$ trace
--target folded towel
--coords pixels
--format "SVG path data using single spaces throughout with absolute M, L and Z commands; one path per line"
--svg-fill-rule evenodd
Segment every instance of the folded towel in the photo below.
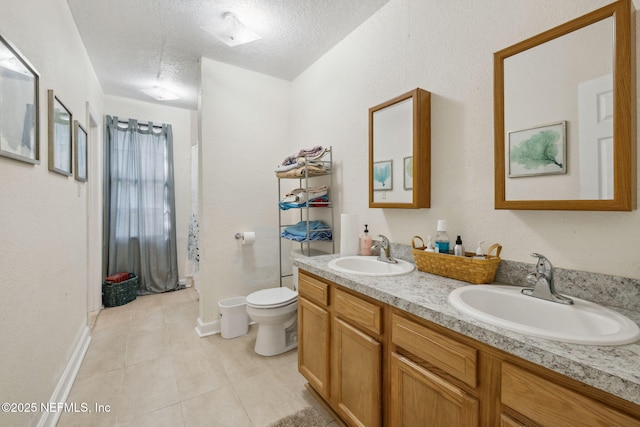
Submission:
M 126 272 L 121 272 L 114 274 L 105 278 L 104 281 L 108 283 L 119 283 L 129 279 L 130 275 L 130 273 Z
M 332 232 L 329 226 L 321 221 L 309 221 L 308 225 L 309 229 L 309 234 L 307 235 L 307 221 L 301 221 L 294 225 L 287 227 L 282 231 L 281 236 L 288 239 L 300 242 L 310 240 L 308 241 L 317 240 L 328 241 L 332 240 Z
M 323 196 L 311 200 L 310 199 L 308 203 L 310 207 L 326 207 L 330 206 L 330 203 L 327 196 Z
M 311 150 L 304 153 L 299 153 L 299 155 L 298 160 L 306 158 L 308 160 L 318 160 L 325 156 L 328 152 L 329 150 L 327 147 L 317 146 L 315 150 Z
M 306 172 L 309 176 L 318 175 L 323 175 L 328 173 L 328 169 L 324 166 L 306 165 L 307 166 L 300 167 L 286 171 L 282 172 L 276 172 L 276 176 L 280 178 L 299 178 L 304 177 Z
M 285 231 L 290 234 L 300 236 L 306 236 L 307 230 L 307 221 L 301 221 L 296 224 L 285 228 Z M 329 229 L 328 225 L 318 220 L 308 222 L 308 227 L 310 231 L 325 229 Z
M 297 188 L 290 191 L 290 192 L 285 196 L 296 195 L 302 192 L 319 192 L 328 190 L 328 186 L 324 185 L 322 186 L 311 187 L 303 188 Z
M 285 158 L 281 164 L 283 166 L 285 166 L 296 163 L 298 162 L 300 158 L 304 159 L 305 157 L 308 159 L 318 159 L 325 155 L 328 150 L 322 146 L 318 145 L 307 149 L 302 149 L 298 152 L 292 154 Z
M 332 241 L 332 234 L 331 230 L 321 230 L 319 231 L 310 232 L 308 238 L 305 234 L 305 236 L 300 236 L 293 234 L 287 233 L 287 231 L 283 231 L 281 234 L 281 237 L 291 240 L 299 242 L 310 241 Z
M 304 165 L 304 163 L 303 163 L 294 162 L 287 165 L 281 165 L 275 168 L 274 171 L 277 172 L 283 172 L 300 167 Z
M 327 190 L 321 191 L 315 191 L 299 192 L 295 194 L 291 194 L 284 197 L 281 201 L 288 203 L 303 203 L 309 200 L 323 196 L 327 195 Z
M 279 204 L 281 210 L 287 210 L 293 208 L 302 208 L 307 206 L 307 202 L 292 202 L 281 201 Z M 328 197 L 326 196 L 323 196 L 312 199 L 308 202 L 310 207 L 325 207 L 329 206 Z

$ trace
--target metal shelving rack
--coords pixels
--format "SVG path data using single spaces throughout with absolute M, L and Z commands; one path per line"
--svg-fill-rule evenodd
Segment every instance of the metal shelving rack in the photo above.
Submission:
M 322 164 L 326 170 L 326 173 L 309 175 L 308 170 L 306 167 L 304 176 L 291 178 L 289 177 L 278 177 L 278 201 L 282 196 L 282 180 L 289 181 L 298 180 L 300 187 L 307 193 L 305 207 L 291 209 L 299 209 L 300 213 L 299 217 L 301 222 L 306 221 L 307 228 L 306 233 L 307 238 L 299 242 L 300 246 L 300 252 L 306 256 L 310 256 L 322 254 L 326 254 L 326 252 L 315 251 L 312 247 L 313 244 L 319 242 L 331 242 L 331 253 L 335 253 L 335 239 L 333 238 L 334 216 L 334 207 L 331 195 L 333 188 L 333 165 L 332 158 L 333 152 L 332 147 L 329 147 L 327 152 L 320 160 L 312 160 L 317 164 Z M 310 223 L 313 209 L 322 209 L 330 212 L 327 228 L 312 230 L 314 231 L 332 231 L 332 238 L 330 241 L 326 240 L 311 240 L 308 238 L 311 232 L 310 227 Z M 317 206 L 310 205 L 308 198 L 309 181 L 324 177 L 328 177 L 329 182 L 328 187 L 328 203 Z M 283 270 L 284 265 L 282 260 L 283 250 L 283 240 L 290 240 L 280 236 L 279 242 L 280 286 L 282 286 L 284 278 L 292 276 L 294 273 L 285 273 Z M 296 224 L 283 224 L 283 220 L 282 215 L 283 211 L 278 205 L 279 215 L 279 234 L 287 227 Z M 307 159 L 305 156 L 305 166 L 307 163 Z

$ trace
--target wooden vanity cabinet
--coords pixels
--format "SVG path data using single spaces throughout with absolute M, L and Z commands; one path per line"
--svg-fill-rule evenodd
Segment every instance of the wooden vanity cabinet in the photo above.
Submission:
M 601 426 L 611 427 L 616 426 L 622 427 L 639 426 L 640 421 L 615 409 L 600 401 L 595 400 L 576 391 L 565 387 L 549 379 L 505 361 L 502 365 L 501 380 L 501 402 L 504 410 L 510 409 L 515 412 L 517 418 L 524 420 L 519 422 L 511 418 L 515 424 L 505 425 L 528 425 L 592 427 Z M 508 419 L 508 415 L 503 412 L 501 416 Z
M 382 369 L 383 345 L 381 341 L 383 308 L 381 303 L 359 297 L 334 287 L 332 296 L 333 306 L 333 317 L 331 346 L 332 396 L 339 412 L 349 424 L 359 426 L 369 426 L 374 427 L 382 425 Z
M 301 270 L 299 285 L 299 368 L 317 394 L 350 426 L 455 427 L 611 426 L 640 427 L 640 406 L 460 334 L 399 309 L 394 308 Z
M 391 316 L 391 348 L 392 352 L 390 360 L 390 426 L 430 426 L 473 427 L 479 425 L 480 413 L 480 405 L 476 390 L 478 350 L 455 341 L 415 321 L 400 315 L 395 310 Z
M 302 273 L 299 277 L 298 295 L 298 369 L 318 394 L 327 401 L 330 397 L 330 316 L 328 307 L 329 301 L 329 285 Z
M 336 285 L 300 270 L 299 281 L 298 319 L 299 323 L 298 362 L 299 370 L 308 381 L 311 386 L 345 422 L 353 426 L 382 427 L 382 376 L 383 356 L 382 329 L 383 303 L 341 289 Z

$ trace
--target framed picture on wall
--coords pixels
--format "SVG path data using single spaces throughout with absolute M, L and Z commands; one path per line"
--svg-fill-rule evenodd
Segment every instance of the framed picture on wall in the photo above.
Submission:
M 61 102 L 59 98 L 55 95 L 53 90 L 48 90 L 48 97 L 49 108 L 48 115 L 49 165 L 49 170 L 63 175 L 72 176 L 73 144 L 73 123 L 71 111 Z
M 88 137 L 87 132 L 83 126 L 76 120 L 74 123 L 75 156 L 75 179 L 79 181 L 86 182 L 88 178 L 87 161 L 87 157 L 88 149 L 87 145 Z
M 508 137 L 509 169 L 508 177 L 512 178 L 566 173 L 566 121 L 558 122 L 521 130 L 509 132 Z
M 28 163 L 40 164 L 39 151 L 39 74 L 14 45 L 0 35 L 0 155 Z
M 413 156 L 409 156 L 404 158 L 404 189 L 409 190 L 413 189 Z
M 373 178 L 374 176 L 373 189 L 375 191 L 389 191 L 393 189 L 393 167 L 392 160 L 387 160 L 383 161 L 373 162 Z

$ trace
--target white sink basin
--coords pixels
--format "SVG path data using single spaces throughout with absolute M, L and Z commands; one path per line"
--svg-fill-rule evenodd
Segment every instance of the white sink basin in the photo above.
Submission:
M 592 345 L 619 345 L 631 343 L 640 339 L 640 329 L 637 324 L 619 313 L 594 303 L 573 297 L 574 305 L 565 305 L 523 295 L 520 287 L 491 285 L 471 285 L 456 289 L 449 296 L 449 303 L 461 311 L 473 317 L 500 327 L 525 334 L 563 342 Z
M 391 276 L 407 274 L 414 270 L 415 266 L 411 263 L 401 260 L 394 264 L 379 261 L 376 256 L 348 256 L 337 258 L 330 261 L 327 265 L 333 270 L 344 273 L 366 276 Z

